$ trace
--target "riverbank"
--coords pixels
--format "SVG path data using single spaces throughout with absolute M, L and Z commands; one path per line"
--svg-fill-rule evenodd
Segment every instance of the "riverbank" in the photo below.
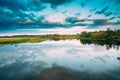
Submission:
M 0 44 L 12 44 L 25 43 L 29 42 L 31 43 L 42 42 L 46 40 L 56 40 L 54 41 L 59 40 L 74 39 L 78 39 L 82 41 L 84 44 L 84 42 L 87 43 L 91 43 L 104 42 L 108 42 L 116 44 L 119 44 L 120 46 L 120 30 L 111 30 L 107 29 L 109 30 L 103 31 L 87 32 L 85 32 L 85 31 L 80 34 L 75 34 L 73 35 L 69 34 L 71 35 L 65 34 L 63 35 L 57 34 L 41 35 L 22 35 L 6 36 L 0 36 Z

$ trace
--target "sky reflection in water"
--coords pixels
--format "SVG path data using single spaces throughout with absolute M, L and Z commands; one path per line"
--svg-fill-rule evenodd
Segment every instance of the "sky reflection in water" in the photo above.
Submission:
M 79 40 L 62 40 L 58 41 L 47 41 L 39 43 L 28 43 L 13 45 L 8 45 L 0 46 L 0 80 L 46 80 L 50 79 L 51 80 L 82 80 L 80 79 L 89 80 L 93 79 L 98 80 L 104 80 L 108 79 L 115 80 L 120 80 L 120 76 L 119 78 L 120 72 L 120 59 L 119 61 L 120 54 L 120 50 L 112 49 L 106 50 L 105 46 L 94 45 L 94 44 L 89 45 L 85 45 L 81 44 Z

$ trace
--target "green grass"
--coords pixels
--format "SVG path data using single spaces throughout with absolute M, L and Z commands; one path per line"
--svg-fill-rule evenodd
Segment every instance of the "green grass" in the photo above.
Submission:
M 42 42 L 46 40 L 60 40 L 64 39 L 62 40 L 67 39 L 76 39 L 76 35 L 60 35 L 54 34 L 56 35 L 36 35 L 32 36 L 34 35 L 29 36 L 27 35 L 13 36 L 10 37 L 6 36 L 0 38 L 0 44 L 4 45 L 5 44 L 14 44 L 25 43 L 30 42 L 31 43 Z
M 43 38 L 35 37 L 11 37 L 9 38 L 0 38 L 0 44 L 12 44 L 25 43 L 30 42 L 31 43 L 42 42 L 46 40 L 47 40 L 47 38 Z

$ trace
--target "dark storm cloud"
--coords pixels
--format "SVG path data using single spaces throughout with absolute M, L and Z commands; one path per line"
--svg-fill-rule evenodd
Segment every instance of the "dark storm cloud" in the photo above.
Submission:
M 73 0 L 36 0 L 38 1 L 51 4 L 52 6 L 56 6 L 61 5 L 65 3 L 71 2 Z
M 96 14 L 101 14 L 106 12 L 109 7 L 108 6 L 104 8 L 100 11 L 96 11 L 95 15 Z
M 60 27 L 65 28 L 69 28 L 77 26 L 86 26 L 90 28 L 95 28 L 100 26 L 111 25 L 119 25 L 120 24 L 120 20 L 119 22 L 110 22 L 109 20 L 105 19 L 81 19 L 73 18 L 74 20 L 73 21 L 69 21 L 69 23 L 61 24 L 63 23 L 58 23 L 54 22 L 53 24 L 53 22 L 43 21 L 45 20 L 44 17 L 41 16 L 39 19 L 39 21 L 35 20 L 37 21 L 33 20 L 35 21 L 29 20 L 22 21 L 20 22 L 10 21 L 6 21 L 0 22 L 1 25 L 2 23 L 2 26 L 7 26 L 5 27 L 0 27 L 0 29 L 7 29 L 5 28 L 10 29 L 17 29 L 15 28 L 20 29 L 30 29 L 45 28 L 49 28 L 47 29 L 51 28 L 55 28 Z M 91 21 L 90 22 L 92 21 L 92 23 L 85 23 L 87 22 Z M 17 27 L 14 27 L 15 26 Z
M 92 26 L 99 26 L 111 24 L 112 23 L 109 23 L 107 19 L 94 19 L 92 20 L 93 22 Z
M 109 6 L 106 6 L 104 4 L 102 9 L 100 5 L 99 7 L 95 5 L 95 6 L 93 5 L 97 2 L 93 2 L 96 0 L 80 0 L 79 3 L 76 3 L 77 0 L 0 0 L 0 29 L 3 30 L 1 29 L 18 28 L 37 28 L 47 28 L 62 27 L 67 28 L 73 26 L 94 26 L 94 27 L 106 25 L 116 25 L 120 24 L 120 21 L 115 22 L 111 22 L 110 20 L 119 19 L 119 11 L 114 7 L 112 7 L 116 9 L 116 13 L 115 10 L 111 9 L 111 6 L 107 4 L 105 4 Z M 48 21 L 45 19 L 47 16 L 43 14 L 43 16 L 37 17 L 40 16 L 35 14 L 38 12 L 43 12 L 41 11 L 47 7 L 49 8 L 49 3 L 52 8 L 56 8 L 58 6 L 63 5 L 67 3 L 73 2 L 71 1 L 76 1 L 70 4 L 70 6 L 65 5 L 65 9 L 61 10 L 63 11 L 62 14 L 66 16 L 66 17 L 70 15 L 68 14 L 71 10 L 72 5 L 74 6 L 76 4 L 80 5 L 85 8 L 82 9 L 88 9 L 84 7 L 86 6 L 90 6 L 91 10 L 88 11 L 91 12 L 86 15 L 86 18 L 91 18 L 95 15 L 91 14 L 96 12 L 96 14 L 101 15 L 101 14 L 105 16 L 104 17 L 105 19 L 79 19 L 76 17 L 81 16 L 83 15 L 82 10 L 75 13 L 73 9 L 73 17 L 69 17 L 65 19 L 65 23 L 64 24 L 58 23 L 52 23 Z M 115 2 L 120 3 L 120 0 L 114 0 L 115 1 Z M 87 4 L 90 4 L 87 2 L 91 2 L 92 6 Z M 117 5 L 116 6 L 119 10 L 119 6 Z M 51 11 L 48 11 L 48 15 L 49 13 Z M 88 22 L 93 22 L 91 23 L 86 23 Z M 113 1 L 113 0 L 111 0 L 109 1 Z M 109 19 L 106 19 L 107 17 Z M 59 9 L 58 12 L 59 14 Z M 58 16 L 59 18 L 59 15 Z M 14 27 L 15 26 L 17 27 Z
M 82 22 L 91 21 L 87 19 L 79 19 L 76 17 L 69 17 L 65 19 L 65 22 L 73 24 L 74 22 L 74 24 L 78 22 Z
M 65 19 L 65 22 L 72 23 L 80 22 L 79 21 L 79 19 L 75 17 L 69 17 Z
M 76 26 L 88 26 L 89 28 L 93 28 L 101 26 L 110 25 L 116 25 L 120 24 L 120 22 L 112 22 L 107 19 L 79 19 L 75 17 L 66 18 L 65 21 L 67 23 L 63 24 L 61 23 L 57 23 L 53 22 L 55 23 L 49 22 L 48 21 L 42 22 L 42 21 L 45 20 L 45 19 L 41 17 L 41 21 L 41 22 L 39 21 L 40 22 L 33 21 L 35 22 L 25 22 L 17 23 L 18 25 L 23 26 L 30 26 L 25 28 L 54 28 L 59 27 L 68 28 Z M 91 23 L 86 23 L 88 22 L 93 22 Z
M 46 8 L 45 5 L 44 7 L 42 3 L 38 3 L 34 0 L 21 0 L 23 1 L 17 0 L 11 0 L 13 1 L 9 0 L 0 0 L 0 6 L 1 8 L 5 8 L 9 9 L 13 11 L 17 11 L 22 10 L 22 11 L 33 10 L 39 10 L 39 11 Z
M 84 26 L 95 27 L 107 25 L 119 25 L 120 23 L 119 24 L 120 21 L 114 22 L 110 21 L 110 19 L 79 19 L 76 17 L 69 17 L 71 18 L 67 18 L 66 17 L 65 22 L 75 26 Z M 88 22 L 88 23 L 87 24 L 87 22 Z M 92 22 L 92 23 L 91 24 L 91 22 Z
M 4 14 L 0 14 L 0 19 L 1 17 L 0 22 L 0 29 L 6 29 L 13 28 L 17 28 L 18 25 L 17 22 L 23 21 L 27 19 L 32 19 L 30 20 L 34 21 L 34 16 L 31 12 L 31 14 L 26 14 L 22 12 L 17 11 L 19 12 L 14 12 L 10 13 L 6 12 L 2 12 L 5 14 L 3 15 Z M 14 26 L 15 26 L 16 24 L 16 27 L 11 27 Z M 13 14 L 14 14 L 14 15 L 13 16 Z M 39 20 L 39 19 L 38 18 L 38 20 Z
M 25 10 L 23 11 L 28 10 L 41 10 L 45 8 L 46 7 L 44 3 L 48 3 L 52 5 L 51 6 L 57 7 L 55 6 L 61 5 L 65 3 L 71 2 L 73 0 L 21 0 L 23 1 L 19 0 L 0 0 L 0 7 L 9 8 L 7 9 L 13 10 L 17 10 L 15 11 L 21 10 Z
M 106 16 L 106 17 L 112 15 L 112 12 L 107 12 L 103 14 Z
M 34 11 L 40 11 L 46 8 L 46 7 L 41 4 L 43 3 L 38 3 L 34 1 L 36 0 L 21 0 L 23 1 L 19 0 L 0 0 L 0 19 L 1 17 L 0 22 L 0 28 L 6 29 L 10 26 L 17 25 L 16 22 L 21 21 L 27 20 L 25 19 L 28 18 L 32 20 L 35 20 L 33 18 L 36 16 L 32 13 L 29 12 L 31 12 L 32 11 L 36 12 Z M 29 14 L 25 13 L 26 10 L 28 12 L 31 14 Z
M 38 22 L 42 19 L 38 18 L 37 21 L 33 18 L 36 16 L 32 13 L 31 12 L 31 11 L 35 12 L 40 11 L 46 8 L 46 4 L 44 3 L 48 3 L 52 5 L 51 6 L 57 7 L 59 5 L 63 5 L 61 4 L 67 3 L 73 0 L 0 0 L 0 19 L 1 17 L 0 24 L 0 28 L 2 27 L 7 29 L 8 26 L 16 25 L 17 22 L 26 21 L 24 20 L 29 19 L 35 22 Z M 29 14 L 25 13 L 25 11 L 29 12 Z
M 12 0 L 0 0 L 0 7 L 4 7 L 12 10 L 26 10 L 27 9 L 26 5 L 21 1 L 15 0 L 10 1 Z

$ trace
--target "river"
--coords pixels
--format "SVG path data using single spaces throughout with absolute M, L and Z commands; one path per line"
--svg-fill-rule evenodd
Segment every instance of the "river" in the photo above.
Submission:
M 119 46 L 114 46 L 110 48 L 106 45 L 88 44 L 82 44 L 79 40 L 73 39 L 75 40 L 58 40 L 60 41 L 48 40 L 43 42 L 37 43 L 25 43 L 10 45 L 1 45 L 0 48 L 0 80 L 120 80 L 120 51 Z

